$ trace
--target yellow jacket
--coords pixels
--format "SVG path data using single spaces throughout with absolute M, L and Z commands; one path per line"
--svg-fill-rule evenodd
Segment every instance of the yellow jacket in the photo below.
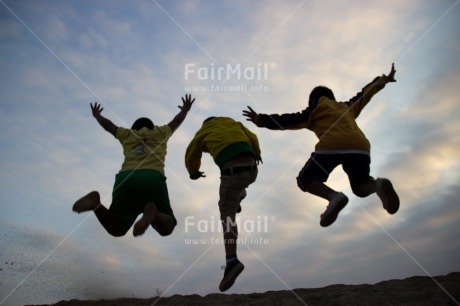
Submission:
M 214 117 L 211 119 L 206 120 L 196 134 L 187 148 L 185 156 L 185 164 L 190 176 L 196 173 L 200 170 L 201 162 L 202 152 L 210 153 L 213 158 L 215 163 L 221 168 L 225 163 L 237 155 L 246 152 L 252 153 L 256 157 L 260 157 L 261 153 L 257 136 L 249 130 L 241 123 L 227 117 Z
M 315 133 L 319 140 L 315 147 L 315 151 L 337 151 L 356 150 L 370 152 L 370 143 L 364 134 L 358 126 L 355 119 L 358 117 L 361 111 L 368 103 L 375 94 L 385 87 L 388 80 L 387 76 L 383 75 L 376 78 L 369 84 L 363 88 L 361 92 L 347 102 L 338 102 L 330 99 L 324 96 L 320 98 L 317 105 L 313 107 L 308 107 L 303 111 L 298 113 L 277 115 L 278 114 L 267 115 L 263 114 L 259 114 L 259 119 L 258 126 L 275 130 L 294 129 L 300 129 L 305 128 L 311 130 Z

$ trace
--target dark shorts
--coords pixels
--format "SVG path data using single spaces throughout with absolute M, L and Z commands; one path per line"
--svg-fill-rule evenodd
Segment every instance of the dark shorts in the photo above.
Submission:
M 115 182 L 112 194 L 112 203 L 109 209 L 117 218 L 121 227 L 127 231 L 132 226 L 139 215 L 143 213 L 146 203 L 154 203 L 159 212 L 169 215 L 173 220 L 174 224 L 177 224 L 173 211 L 170 205 L 169 197 L 166 182 L 166 178 L 159 171 L 145 169 L 141 170 L 124 171 L 120 172 L 116 175 Z
M 310 158 L 300 172 L 297 181 L 299 188 L 305 191 L 307 187 L 311 182 L 316 181 L 326 182 L 330 174 L 338 165 L 342 165 L 343 170 L 348 174 L 351 187 L 354 193 L 359 196 L 363 196 L 360 191 L 361 184 L 372 179 L 369 174 L 370 172 L 370 158 L 368 155 L 356 153 L 340 154 L 330 154 L 312 153 Z

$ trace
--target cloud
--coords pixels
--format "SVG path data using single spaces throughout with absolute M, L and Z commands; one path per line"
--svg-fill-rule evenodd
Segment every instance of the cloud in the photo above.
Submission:
M 3 297 L 71 232 L 70 238 L 11 296 L 21 304 L 37 301 L 33 292 L 46 292 L 43 302 L 74 298 L 110 298 L 121 296 L 151 297 L 156 288 L 168 290 L 168 294 L 204 294 L 218 291 L 216 284 L 223 276 L 224 249 L 222 244 L 186 245 L 186 238 L 221 238 L 221 233 L 185 232 L 185 217 L 191 216 L 200 221 L 218 217 L 219 171 L 209 155 L 203 155 L 202 169 L 209 176 L 199 181 L 190 181 L 183 162 L 185 149 L 205 117 L 224 114 L 241 121 L 259 136 L 264 159 L 257 181 L 248 188 L 248 196 L 243 203 L 242 221 L 266 216 L 275 218 L 263 234 L 241 231 L 241 238 L 265 238 L 269 244 L 242 243 L 237 249 L 246 269 L 230 292 L 260 292 L 298 287 L 311 287 L 339 283 L 360 283 L 423 274 L 423 270 L 398 246 L 397 242 L 431 274 L 446 273 L 458 269 L 459 248 L 453 236 L 459 231 L 454 219 L 460 213 L 455 205 L 458 191 L 458 114 L 456 86 L 458 79 L 457 42 L 449 39 L 458 33 L 442 22 L 406 54 L 407 50 L 442 13 L 445 3 L 437 4 L 410 1 L 361 4 L 359 8 L 349 1 L 329 5 L 322 2 L 300 1 L 253 3 L 196 1 L 179 3 L 158 2 L 195 41 L 191 40 L 154 2 L 126 6 L 122 2 L 82 5 L 70 2 L 53 6 L 10 4 L 13 8 L 68 66 L 79 80 L 12 18 L 2 20 L 0 62 L 6 64 L 2 77 L 0 110 L 1 176 L 2 232 L 9 248 L 0 255 L 10 265 L 1 272 L 12 279 L 0 287 Z M 359 123 L 372 142 L 372 176 L 389 176 L 401 197 L 401 209 L 395 216 L 387 215 L 376 195 L 361 199 L 352 195 L 346 175 L 339 167 L 330 175 L 329 185 L 348 194 L 351 200 L 334 225 L 324 230 L 317 223 L 328 202 L 297 189 L 295 178 L 314 149 L 316 138 L 310 131 L 276 132 L 257 128 L 242 117 L 241 110 L 250 104 L 259 112 L 275 113 L 300 111 L 305 107 L 309 91 L 317 84 L 328 84 L 342 100 L 346 100 L 378 74 L 388 72 L 391 62 L 399 57 L 398 82 L 390 85 L 375 97 L 359 119 Z M 169 142 L 166 166 L 171 203 L 179 223 L 172 236 L 163 238 L 150 229 L 143 237 L 111 238 L 93 215 L 71 213 L 71 204 L 92 189 L 100 190 L 105 206 L 110 205 L 114 177 L 122 161 L 121 147 L 115 139 L 101 129 L 91 115 L 88 104 L 98 97 L 105 107 L 104 113 L 117 124 L 128 126 L 139 116 L 150 116 L 157 124 L 166 124 L 176 115 L 187 85 L 233 85 L 262 84 L 270 89 L 266 92 L 191 92 L 198 98 L 186 120 Z M 270 63 L 268 80 L 185 80 L 184 71 L 186 63 L 195 63 L 197 67 L 209 67 L 214 59 L 218 65 L 241 63 L 243 67 L 256 67 L 258 63 Z M 432 56 L 441 52 L 448 60 Z

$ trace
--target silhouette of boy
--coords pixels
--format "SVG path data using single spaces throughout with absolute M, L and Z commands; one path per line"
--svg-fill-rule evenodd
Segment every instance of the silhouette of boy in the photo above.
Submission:
M 202 126 L 197 132 L 187 148 L 185 158 L 185 164 L 191 179 L 195 180 L 201 177 L 205 177 L 204 173 L 200 171 L 202 152 L 209 152 L 221 170 L 221 180 L 219 192 L 220 197 L 219 202 L 220 217 L 222 222 L 226 260 L 224 276 L 219 286 L 220 291 L 226 291 L 233 285 L 237 277 L 243 271 L 244 265 L 237 259 L 237 245 L 238 231 L 235 221 L 236 212 L 241 211 L 240 203 L 246 195 L 246 188 L 255 181 L 258 173 L 257 165 L 261 158 L 261 153 L 257 136 L 247 129 L 243 124 L 227 117 L 210 117 L 203 122 Z
M 93 116 L 104 129 L 118 139 L 123 147 L 124 159 L 120 172 L 116 175 L 112 198 L 112 203 L 108 210 L 100 201 L 100 196 L 97 191 L 93 191 L 80 199 L 73 205 L 73 211 L 80 213 L 92 210 L 108 233 L 116 237 L 124 236 L 134 223 L 138 216 L 143 215 L 135 224 L 133 230 L 134 237 L 142 235 L 150 225 L 162 236 L 170 235 L 177 223 L 170 204 L 166 181 L 164 174 L 164 165 L 168 140 L 184 120 L 195 99 L 191 100 L 191 95 L 186 95 L 179 112 L 168 125 L 156 126 L 149 118 L 138 118 L 130 129 L 118 127 L 101 114 L 103 108 L 96 102 L 91 107 Z
M 356 123 L 356 119 L 372 97 L 390 82 L 397 82 L 394 78 L 396 71 L 393 64 L 389 76 L 384 75 L 377 77 L 359 93 L 347 102 L 337 102 L 332 91 L 328 87 L 320 86 L 313 89 L 310 95 L 308 107 L 301 112 L 290 114 L 274 115 L 258 114 L 250 107 L 242 114 L 259 127 L 263 127 L 274 130 L 296 130 L 305 128 L 314 132 L 319 139 L 310 158 L 300 172 L 297 178 L 297 182 L 300 189 L 330 201 L 327 208 L 320 218 L 320 225 L 324 227 L 331 225 L 348 202 L 348 198 L 341 192 L 337 192 L 324 184 L 335 167 L 341 165 L 348 176 L 353 193 L 360 197 L 366 197 L 373 193 L 377 193 L 381 200 L 386 211 L 391 214 L 396 213 L 399 208 L 399 199 L 390 181 L 385 178 L 374 178 L 370 176 L 370 143 Z

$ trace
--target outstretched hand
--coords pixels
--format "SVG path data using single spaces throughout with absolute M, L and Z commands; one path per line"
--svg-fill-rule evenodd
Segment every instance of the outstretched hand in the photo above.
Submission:
M 178 107 L 181 111 L 176 115 L 170 123 L 168 123 L 169 126 L 173 132 L 180 126 L 185 119 L 189 110 L 190 110 L 192 105 L 195 100 L 195 98 L 192 99 L 191 94 L 186 94 L 184 99 L 184 97 L 180 98 L 182 99 L 183 105 L 179 105 Z
M 102 127 L 108 132 L 115 136 L 117 130 L 119 128 L 108 119 L 102 116 L 101 111 L 102 113 L 103 109 L 99 103 L 95 102 L 94 105 L 91 102 L 90 104 L 93 116 Z
M 258 115 L 251 107 L 247 106 L 249 110 L 243 110 L 243 116 L 247 117 L 246 121 L 251 121 L 255 124 L 258 125 L 259 117 Z
M 90 104 L 92 111 L 92 113 L 93 117 L 98 118 L 100 115 L 101 117 L 101 111 L 102 113 L 103 109 L 100 104 L 99 105 L 96 101 L 94 104 L 94 107 L 92 103 L 90 103 Z
M 394 65 L 394 62 L 392 65 L 391 71 L 387 77 L 388 77 L 388 82 L 396 82 L 396 81 L 394 77 L 396 72 Z
M 182 98 L 183 104 L 182 106 L 177 106 L 182 110 L 188 111 L 192 108 L 191 107 L 195 100 L 195 98 L 194 97 L 192 101 L 192 99 L 191 94 L 185 94 L 185 100 L 183 96 Z

